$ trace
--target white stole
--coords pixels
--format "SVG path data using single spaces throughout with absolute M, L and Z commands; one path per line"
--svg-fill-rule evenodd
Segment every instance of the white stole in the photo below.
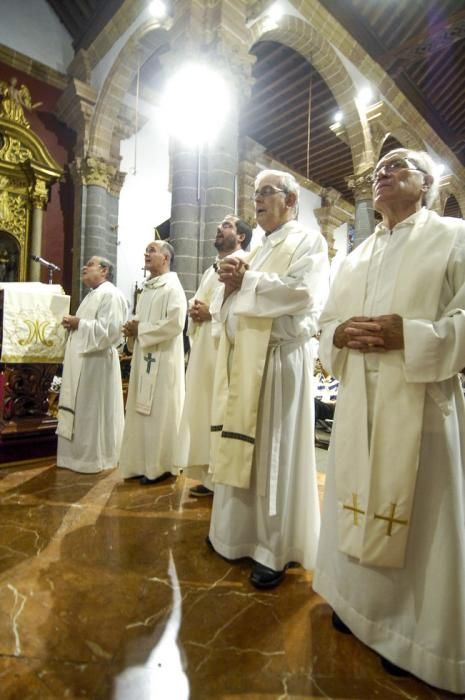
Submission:
M 83 362 L 83 356 L 81 346 L 81 340 L 78 335 L 79 329 L 70 333 L 66 349 L 63 367 L 63 376 L 59 399 L 58 416 L 58 422 L 56 434 L 69 440 L 73 439 L 76 400 Z M 95 319 L 101 302 L 101 294 L 93 289 L 83 300 L 76 313 L 77 318 Z M 76 348 L 71 349 L 72 344 L 76 344 Z
M 149 415 L 151 414 L 160 361 L 160 350 L 156 347 L 146 351 L 137 343 L 138 347 L 139 357 L 137 385 L 137 393 L 135 403 L 135 408 L 136 412 L 142 415 Z M 160 276 L 148 279 L 144 284 L 144 288 L 138 302 L 135 319 L 138 319 L 138 310 L 145 290 L 152 290 L 159 289 L 167 284 L 166 275 L 160 275 Z M 160 318 L 165 317 L 169 298 L 167 293 L 162 300 L 162 305 L 160 311 Z
M 335 454 L 338 507 L 338 537 L 340 550 L 358 559 L 361 564 L 390 567 L 403 567 L 413 503 L 422 433 L 423 409 L 426 385 L 422 383 L 406 383 L 403 370 L 403 351 L 389 351 L 379 355 L 379 368 L 371 434 L 368 438 L 367 393 L 364 355 L 358 351 L 348 349 L 342 375 L 342 391 L 338 395 L 336 410 L 337 425 Z M 406 318 L 436 319 L 446 267 L 456 236 L 436 215 L 424 211 L 419 214 L 404 248 L 403 258 L 397 274 L 391 312 Z M 375 233 L 350 255 L 336 282 L 335 301 L 339 318 L 344 319 L 359 315 L 363 307 L 368 271 L 375 240 Z M 426 231 L 427 219 L 435 221 Z
M 256 430 L 259 406 L 259 401 L 273 319 L 239 316 L 234 346 L 231 345 L 224 327 L 220 341 L 215 376 L 213 396 L 211 438 L 211 469 L 213 473 L 213 482 L 241 488 L 249 488 L 255 444 Z M 292 231 L 275 246 L 269 256 L 260 267 L 261 271 L 284 275 L 288 268 L 298 246 L 306 234 L 299 230 L 298 234 Z M 260 248 L 258 246 L 244 261 L 248 263 L 254 258 Z

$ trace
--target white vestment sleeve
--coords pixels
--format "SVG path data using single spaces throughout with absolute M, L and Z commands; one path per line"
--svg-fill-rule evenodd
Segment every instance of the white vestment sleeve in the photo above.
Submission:
M 465 243 L 460 239 L 452 252 L 447 268 L 444 293 L 451 300 L 439 319 L 435 321 L 420 319 L 404 319 L 404 343 L 405 377 L 408 382 L 436 382 L 446 380 L 456 374 L 465 367 Z
M 337 348 L 333 343 L 334 334 L 337 327 L 347 319 L 339 319 L 332 295 L 330 295 L 327 303 L 320 317 L 320 324 L 321 332 L 319 340 L 319 359 L 326 372 L 337 379 L 341 379 L 343 373 L 348 351 L 348 348 Z
M 127 316 L 124 299 L 118 295 L 109 293 L 102 295 L 102 299 L 99 305 L 98 311 L 96 319 L 87 319 L 81 318 L 76 332 L 80 341 L 81 353 L 85 355 L 108 348 L 118 343 L 121 338 L 122 332 L 122 327 L 126 320 Z
M 157 320 L 153 322 L 148 321 L 139 323 L 138 328 L 138 340 L 142 348 L 151 347 L 167 340 L 171 339 L 183 331 L 187 304 L 183 293 L 173 289 L 169 293 L 165 315 L 162 319 Z
M 320 310 L 327 296 L 329 277 L 327 253 L 325 242 L 322 236 L 314 237 L 308 236 L 297 249 L 286 276 L 281 277 L 276 274 L 250 270 L 245 273 L 241 288 L 238 292 L 234 310 L 237 315 L 271 318 L 305 313 L 310 306 L 316 314 Z
M 212 300 L 210 304 L 209 310 L 213 321 L 217 324 L 221 324 L 225 322 L 227 315 L 227 308 L 225 308 L 224 299 L 224 295 L 225 287 L 221 283 L 215 291 Z

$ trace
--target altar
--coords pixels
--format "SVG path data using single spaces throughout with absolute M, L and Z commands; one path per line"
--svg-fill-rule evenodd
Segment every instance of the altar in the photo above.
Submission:
M 47 285 L 36 282 L 14 283 L 0 283 L 0 311 L 2 322 L 0 333 L 1 352 L 0 363 L 0 465 L 53 454 L 56 448 L 56 418 L 49 410 L 48 397 L 51 383 L 63 360 L 67 334 L 61 324 L 63 316 L 69 313 L 70 298 L 64 292 L 60 285 Z

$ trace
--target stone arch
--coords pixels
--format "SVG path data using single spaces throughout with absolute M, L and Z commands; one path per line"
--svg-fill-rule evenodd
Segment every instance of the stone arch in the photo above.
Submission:
M 465 218 L 465 189 L 458 178 L 454 175 L 448 175 L 442 177 L 440 181 L 439 198 L 439 205 L 438 209 L 439 213 L 448 216 L 457 216 L 461 218 Z
M 452 192 L 446 198 L 442 209 L 444 216 L 451 216 L 459 218 L 464 218 L 458 201 L 456 197 Z
M 169 43 L 169 29 L 155 20 L 148 20 L 139 27 L 130 37 L 118 55 L 104 82 L 93 116 L 90 131 L 88 152 L 91 156 L 111 161 L 113 134 L 116 127 L 124 96 L 129 89 L 139 67 L 156 51 Z
M 385 146 L 390 140 L 393 144 L 389 151 L 396 147 L 400 147 L 420 151 L 427 150 L 423 141 L 407 127 L 400 126 L 395 128 L 391 131 L 387 132 L 378 144 L 376 150 L 376 160 L 378 160 L 386 151 L 387 153 Z
M 356 88 L 350 75 L 332 46 L 316 28 L 296 16 L 286 15 L 280 19 L 279 25 L 270 26 L 269 19 L 265 17 L 258 19 L 250 29 L 250 36 L 249 51 L 257 42 L 267 40 L 279 42 L 298 52 L 319 72 L 331 91 L 339 107 L 345 115 L 347 124 L 346 131 L 347 140 L 351 150 L 355 171 L 366 169 L 367 162 L 372 164 L 373 158 L 370 133 L 366 121 L 360 113 L 354 99 L 356 92 Z

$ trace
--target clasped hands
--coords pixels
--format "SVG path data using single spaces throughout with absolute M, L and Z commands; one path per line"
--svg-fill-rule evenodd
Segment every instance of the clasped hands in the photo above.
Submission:
M 123 326 L 122 331 L 123 329 L 123 334 L 127 337 L 132 337 L 137 338 L 139 321 L 137 320 L 130 320 Z
M 224 283 L 225 287 L 225 296 L 241 288 L 242 283 L 245 272 L 250 268 L 242 259 L 231 256 L 221 260 L 219 264 L 218 275 L 220 282 Z
M 334 334 L 333 343 L 338 348 L 346 347 L 357 350 L 363 353 L 376 352 L 380 353 L 392 350 L 404 349 L 403 324 L 402 317 L 396 314 L 389 314 L 375 317 L 357 316 L 349 319 L 337 327 Z
M 209 311 L 209 305 L 197 299 L 195 299 L 189 311 L 189 316 L 193 321 L 197 323 L 202 323 L 211 320 L 211 315 Z

